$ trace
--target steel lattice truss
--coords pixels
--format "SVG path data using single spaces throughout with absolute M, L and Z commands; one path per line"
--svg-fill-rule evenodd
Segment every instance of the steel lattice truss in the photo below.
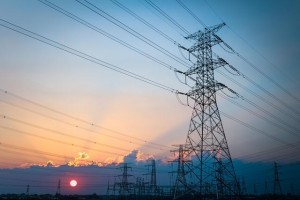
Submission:
M 184 74 L 195 81 L 195 86 L 185 95 L 194 100 L 193 110 L 185 146 L 185 159 L 189 159 L 193 158 L 193 164 L 187 164 L 187 180 L 190 179 L 189 183 L 186 184 L 186 192 L 195 194 L 201 197 L 208 196 L 217 196 L 218 198 L 235 197 L 239 197 L 239 188 L 226 138 L 217 104 L 216 95 L 217 91 L 227 87 L 223 84 L 215 81 L 214 74 L 214 70 L 219 67 L 226 65 L 228 63 L 221 58 L 213 59 L 212 46 L 220 43 L 223 41 L 214 33 L 226 24 L 221 24 L 214 27 L 206 28 L 204 32 L 199 31 L 185 38 L 196 40 L 195 44 L 190 48 L 185 50 L 197 57 L 197 63 Z

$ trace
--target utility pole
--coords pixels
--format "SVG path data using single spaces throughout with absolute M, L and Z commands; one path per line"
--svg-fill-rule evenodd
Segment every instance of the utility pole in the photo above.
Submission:
M 186 37 L 186 39 L 195 40 L 195 44 L 191 48 L 180 47 L 186 50 L 196 58 L 197 60 L 191 68 L 185 72 L 178 71 L 196 83 L 188 93 L 179 93 L 187 96 L 194 101 L 193 110 L 189 128 L 186 140 L 185 148 L 188 149 L 187 157 L 194 156 L 197 160 L 189 170 L 191 175 L 197 180 L 198 189 L 195 192 L 199 195 L 201 199 L 205 198 L 205 184 L 208 182 L 213 184 L 212 187 L 216 189 L 216 195 L 218 195 L 221 188 L 223 194 L 227 196 L 240 198 L 240 191 L 229 149 L 217 103 L 216 94 L 217 90 L 228 89 L 231 93 L 238 94 L 223 84 L 216 81 L 214 77 L 214 70 L 220 67 L 227 65 L 231 67 L 225 60 L 215 55 L 212 50 L 212 47 L 223 42 L 221 38 L 215 34 L 219 30 L 226 24 L 222 24 L 206 28 L 204 31 L 199 31 Z M 222 176 L 219 175 L 222 171 Z
M 274 189 L 273 193 L 274 195 L 278 195 L 278 194 L 282 195 L 282 191 L 280 183 L 278 168 L 278 166 L 276 162 L 274 162 Z

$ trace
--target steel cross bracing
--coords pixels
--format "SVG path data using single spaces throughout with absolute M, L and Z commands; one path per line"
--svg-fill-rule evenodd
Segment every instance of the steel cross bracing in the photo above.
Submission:
M 194 182 L 186 183 L 189 193 L 193 188 L 193 193 L 201 198 L 209 196 L 213 196 L 219 199 L 230 197 L 235 197 L 239 198 L 240 190 L 238 182 L 235 173 L 229 149 L 217 104 L 216 95 L 216 91 L 226 88 L 235 94 L 235 92 L 228 88 L 223 84 L 215 81 L 214 74 L 215 69 L 228 64 L 223 58 L 213 58 L 212 46 L 222 42 L 221 38 L 215 34 L 224 24 L 220 24 L 195 33 L 188 36 L 186 39 L 191 39 L 196 41 L 194 45 L 189 49 L 183 48 L 196 57 L 197 61 L 193 67 L 183 74 L 195 81 L 195 86 L 185 95 L 194 100 L 193 110 L 185 146 L 184 148 L 188 150 L 185 154 L 185 159 L 193 158 L 193 165 L 187 165 L 188 169 L 188 176 L 192 176 Z

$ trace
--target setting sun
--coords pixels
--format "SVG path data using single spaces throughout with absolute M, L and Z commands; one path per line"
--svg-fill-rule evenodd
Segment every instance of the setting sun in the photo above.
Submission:
M 72 187 L 76 187 L 77 185 L 77 181 L 75 180 L 71 180 L 70 183 L 71 188 Z

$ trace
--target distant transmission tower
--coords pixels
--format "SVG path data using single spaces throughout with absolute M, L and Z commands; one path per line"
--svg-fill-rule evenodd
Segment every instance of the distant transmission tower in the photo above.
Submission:
M 59 179 L 57 187 L 56 196 L 57 200 L 58 199 L 61 193 L 61 180 Z
M 121 182 L 115 183 L 119 190 L 119 194 L 122 195 L 128 195 L 132 193 L 132 191 L 133 187 L 132 189 L 133 184 L 128 181 L 128 177 L 130 177 L 133 175 L 128 174 L 128 169 L 132 169 L 131 168 L 130 166 L 129 168 L 127 163 L 125 163 L 124 162 L 123 167 L 119 168 L 122 170 L 123 174 L 118 176 L 121 177 Z
M 188 190 L 187 182 L 186 179 L 185 175 L 186 175 L 185 169 L 184 167 L 188 161 L 185 160 L 185 156 L 184 155 L 186 150 L 184 149 L 183 145 L 179 145 L 177 150 L 172 150 L 171 152 L 179 154 L 176 160 L 170 161 L 172 162 L 176 162 L 177 164 L 176 178 L 173 191 L 173 199 L 176 199 L 186 194 Z M 172 173 L 174 173 L 173 171 Z
M 154 159 L 153 160 L 152 158 L 151 163 L 150 165 L 145 165 L 151 167 L 151 173 L 150 171 L 151 179 L 150 177 L 149 191 L 150 189 L 149 193 L 152 195 L 157 195 L 159 192 L 157 185 L 157 180 L 156 182 L 157 178 L 156 180 L 157 177 L 156 172 L 156 163 Z
M 29 196 L 30 191 L 30 187 L 29 183 L 26 187 L 26 195 Z
M 278 195 L 278 194 L 282 195 L 282 191 L 280 183 L 278 168 L 278 166 L 276 162 L 274 162 L 274 189 L 273 193 L 274 195 Z
M 180 46 L 191 54 L 196 57 L 197 61 L 188 71 L 184 72 L 176 71 L 183 74 L 195 82 L 195 86 L 187 93 L 178 93 L 186 95 L 194 101 L 193 110 L 185 146 L 188 150 L 188 157 L 195 157 L 197 161 L 193 160 L 194 164 L 190 171 L 190 175 L 197 179 L 198 188 L 196 192 L 201 198 L 205 198 L 205 185 L 210 182 L 213 189 L 214 187 L 217 198 L 224 198 L 230 196 L 239 198 L 240 192 L 231 157 L 217 104 L 216 96 L 216 92 L 225 88 L 237 95 L 235 92 L 223 84 L 216 81 L 214 77 L 214 70 L 228 64 L 225 60 L 217 56 L 213 56 L 212 47 L 223 42 L 215 33 L 222 28 L 225 24 L 223 23 L 189 35 L 186 39 L 195 40 L 195 44 L 188 49 Z

